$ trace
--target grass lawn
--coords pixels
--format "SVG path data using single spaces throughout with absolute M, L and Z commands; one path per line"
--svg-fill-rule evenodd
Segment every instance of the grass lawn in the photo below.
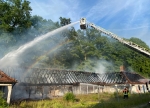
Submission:
M 15 103 L 10 105 L 10 108 L 150 108 L 150 105 L 149 107 L 148 103 L 150 100 L 150 95 L 149 93 L 145 94 L 135 94 L 129 95 L 129 99 L 123 99 L 123 94 L 119 94 L 117 95 L 116 93 L 112 94 L 108 93 L 100 93 L 99 95 L 97 94 L 80 95 L 76 95 L 76 100 L 74 102 L 70 101 L 67 101 L 62 97 L 55 98 L 46 100 L 32 101 L 23 101 L 20 103 L 19 104 Z M 139 106 L 142 105 L 141 107 Z

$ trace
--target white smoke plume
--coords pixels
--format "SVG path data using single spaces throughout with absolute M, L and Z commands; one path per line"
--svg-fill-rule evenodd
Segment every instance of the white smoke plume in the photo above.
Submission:
M 111 65 L 113 64 L 105 60 L 100 60 L 98 61 L 97 62 L 95 68 L 95 72 L 98 73 L 102 74 L 108 72 L 109 70 L 108 71 L 109 67 L 113 66 Z
M 19 66 L 20 62 L 21 59 L 18 57 L 23 57 L 20 55 L 24 55 L 24 52 L 25 54 L 27 50 L 35 50 L 33 49 L 29 49 L 31 48 L 35 45 L 40 43 L 39 42 L 44 40 L 50 37 L 51 36 L 56 35 L 54 34 L 59 33 L 64 30 L 67 29 L 67 28 L 72 26 L 78 23 L 80 21 L 76 21 L 78 22 L 72 23 L 70 24 L 57 29 L 50 32 L 44 35 L 40 36 L 36 38 L 32 41 L 25 44 L 19 47 L 18 49 L 11 52 L 10 52 L 4 56 L 4 57 L 0 59 L 0 64 L 1 64 L 0 68 L 9 67 Z M 28 54 L 25 55 L 28 56 Z M 25 59 L 25 56 L 24 57 Z

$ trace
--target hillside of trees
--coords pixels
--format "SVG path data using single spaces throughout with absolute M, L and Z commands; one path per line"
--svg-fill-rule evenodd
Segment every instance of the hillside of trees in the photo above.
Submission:
M 100 32 L 92 28 L 89 28 L 85 30 L 78 30 L 73 27 L 63 31 L 55 36 L 39 43 L 36 47 L 36 49 L 34 48 L 30 54 L 26 53 L 27 56 L 20 65 L 30 67 L 33 63 L 38 62 L 34 67 L 45 68 L 70 69 L 73 70 L 94 71 L 98 68 L 103 68 L 99 66 L 102 65 L 105 67 L 105 71 L 108 72 L 120 71 L 120 66 L 123 65 L 126 67 L 126 71 L 137 72 L 146 77 L 150 77 L 150 59 L 144 55 L 135 51 L 132 49 L 130 49 L 117 41 L 109 37 L 105 36 Z M 0 53 L 0 59 L 6 54 L 11 51 L 16 50 L 20 46 L 26 43 L 31 41 L 35 38 L 58 28 L 66 25 L 71 23 L 71 18 L 62 18 L 61 16 L 59 21 L 55 22 L 50 19 L 48 20 L 36 15 L 31 17 L 32 10 L 30 6 L 30 2 L 25 0 L 0 0 Z M 144 42 L 141 39 L 135 38 L 136 36 L 129 39 L 128 40 L 133 42 L 148 49 L 150 47 Z M 56 49 L 50 53 L 48 51 L 53 49 L 54 48 Z M 54 47 L 59 46 L 56 48 Z

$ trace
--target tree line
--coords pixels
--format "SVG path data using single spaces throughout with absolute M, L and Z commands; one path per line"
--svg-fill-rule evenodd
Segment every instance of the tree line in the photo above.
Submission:
M 58 35 L 60 36 L 58 39 L 52 38 L 46 40 L 38 45 L 37 46 L 36 50 L 32 50 L 33 55 L 28 57 L 28 59 L 25 59 L 22 63 L 23 66 L 29 66 L 36 61 L 38 61 L 38 67 L 45 68 L 73 69 L 76 70 L 95 71 L 96 66 L 100 62 L 105 61 L 104 65 L 107 72 L 120 71 L 119 68 L 122 64 L 126 67 L 126 71 L 134 71 L 139 73 L 145 76 L 150 77 L 150 59 L 144 55 L 127 47 L 115 40 L 109 37 L 105 36 L 100 32 L 92 28 L 88 28 L 85 30 L 77 30 L 73 27 L 65 30 Z M 0 53 L 1 58 L 7 53 L 18 48 L 20 46 L 26 43 L 31 41 L 35 38 L 53 30 L 71 23 L 71 19 L 67 18 L 59 17 L 60 21 L 55 22 L 50 19 L 48 20 L 36 15 L 33 16 L 31 15 L 32 9 L 30 6 L 30 2 L 26 0 L 0 0 Z M 127 39 L 133 42 L 148 49 L 149 47 L 146 43 L 139 39 L 134 37 Z M 53 46 L 54 47 L 57 45 L 56 42 L 62 44 L 57 50 L 50 53 L 44 54 L 46 55 L 41 54 L 37 54 L 37 52 L 45 52 Z M 63 42 L 59 41 L 63 39 L 65 40 Z M 42 56 L 42 60 L 38 59 Z

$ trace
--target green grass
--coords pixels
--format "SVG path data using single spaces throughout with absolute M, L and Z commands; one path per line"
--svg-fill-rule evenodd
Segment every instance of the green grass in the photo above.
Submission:
M 137 94 L 133 94 L 129 96 L 129 99 L 123 99 L 123 94 L 118 94 L 116 97 L 116 94 L 102 93 L 98 95 L 98 94 L 79 95 L 76 95 L 74 103 L 73 101 L 67 101 L 62 97 L 56 98 L 49 100 L 30 101 L 23 101 L 19 104 L 10 105 L 10 108 L 133 108 L 140 105 L 145 104 L 147 104 L 150 99 L 150 94 L 140 94 L 142 95 Z M 148 106 L 143 107 L 146 108 L 148 108 Z

